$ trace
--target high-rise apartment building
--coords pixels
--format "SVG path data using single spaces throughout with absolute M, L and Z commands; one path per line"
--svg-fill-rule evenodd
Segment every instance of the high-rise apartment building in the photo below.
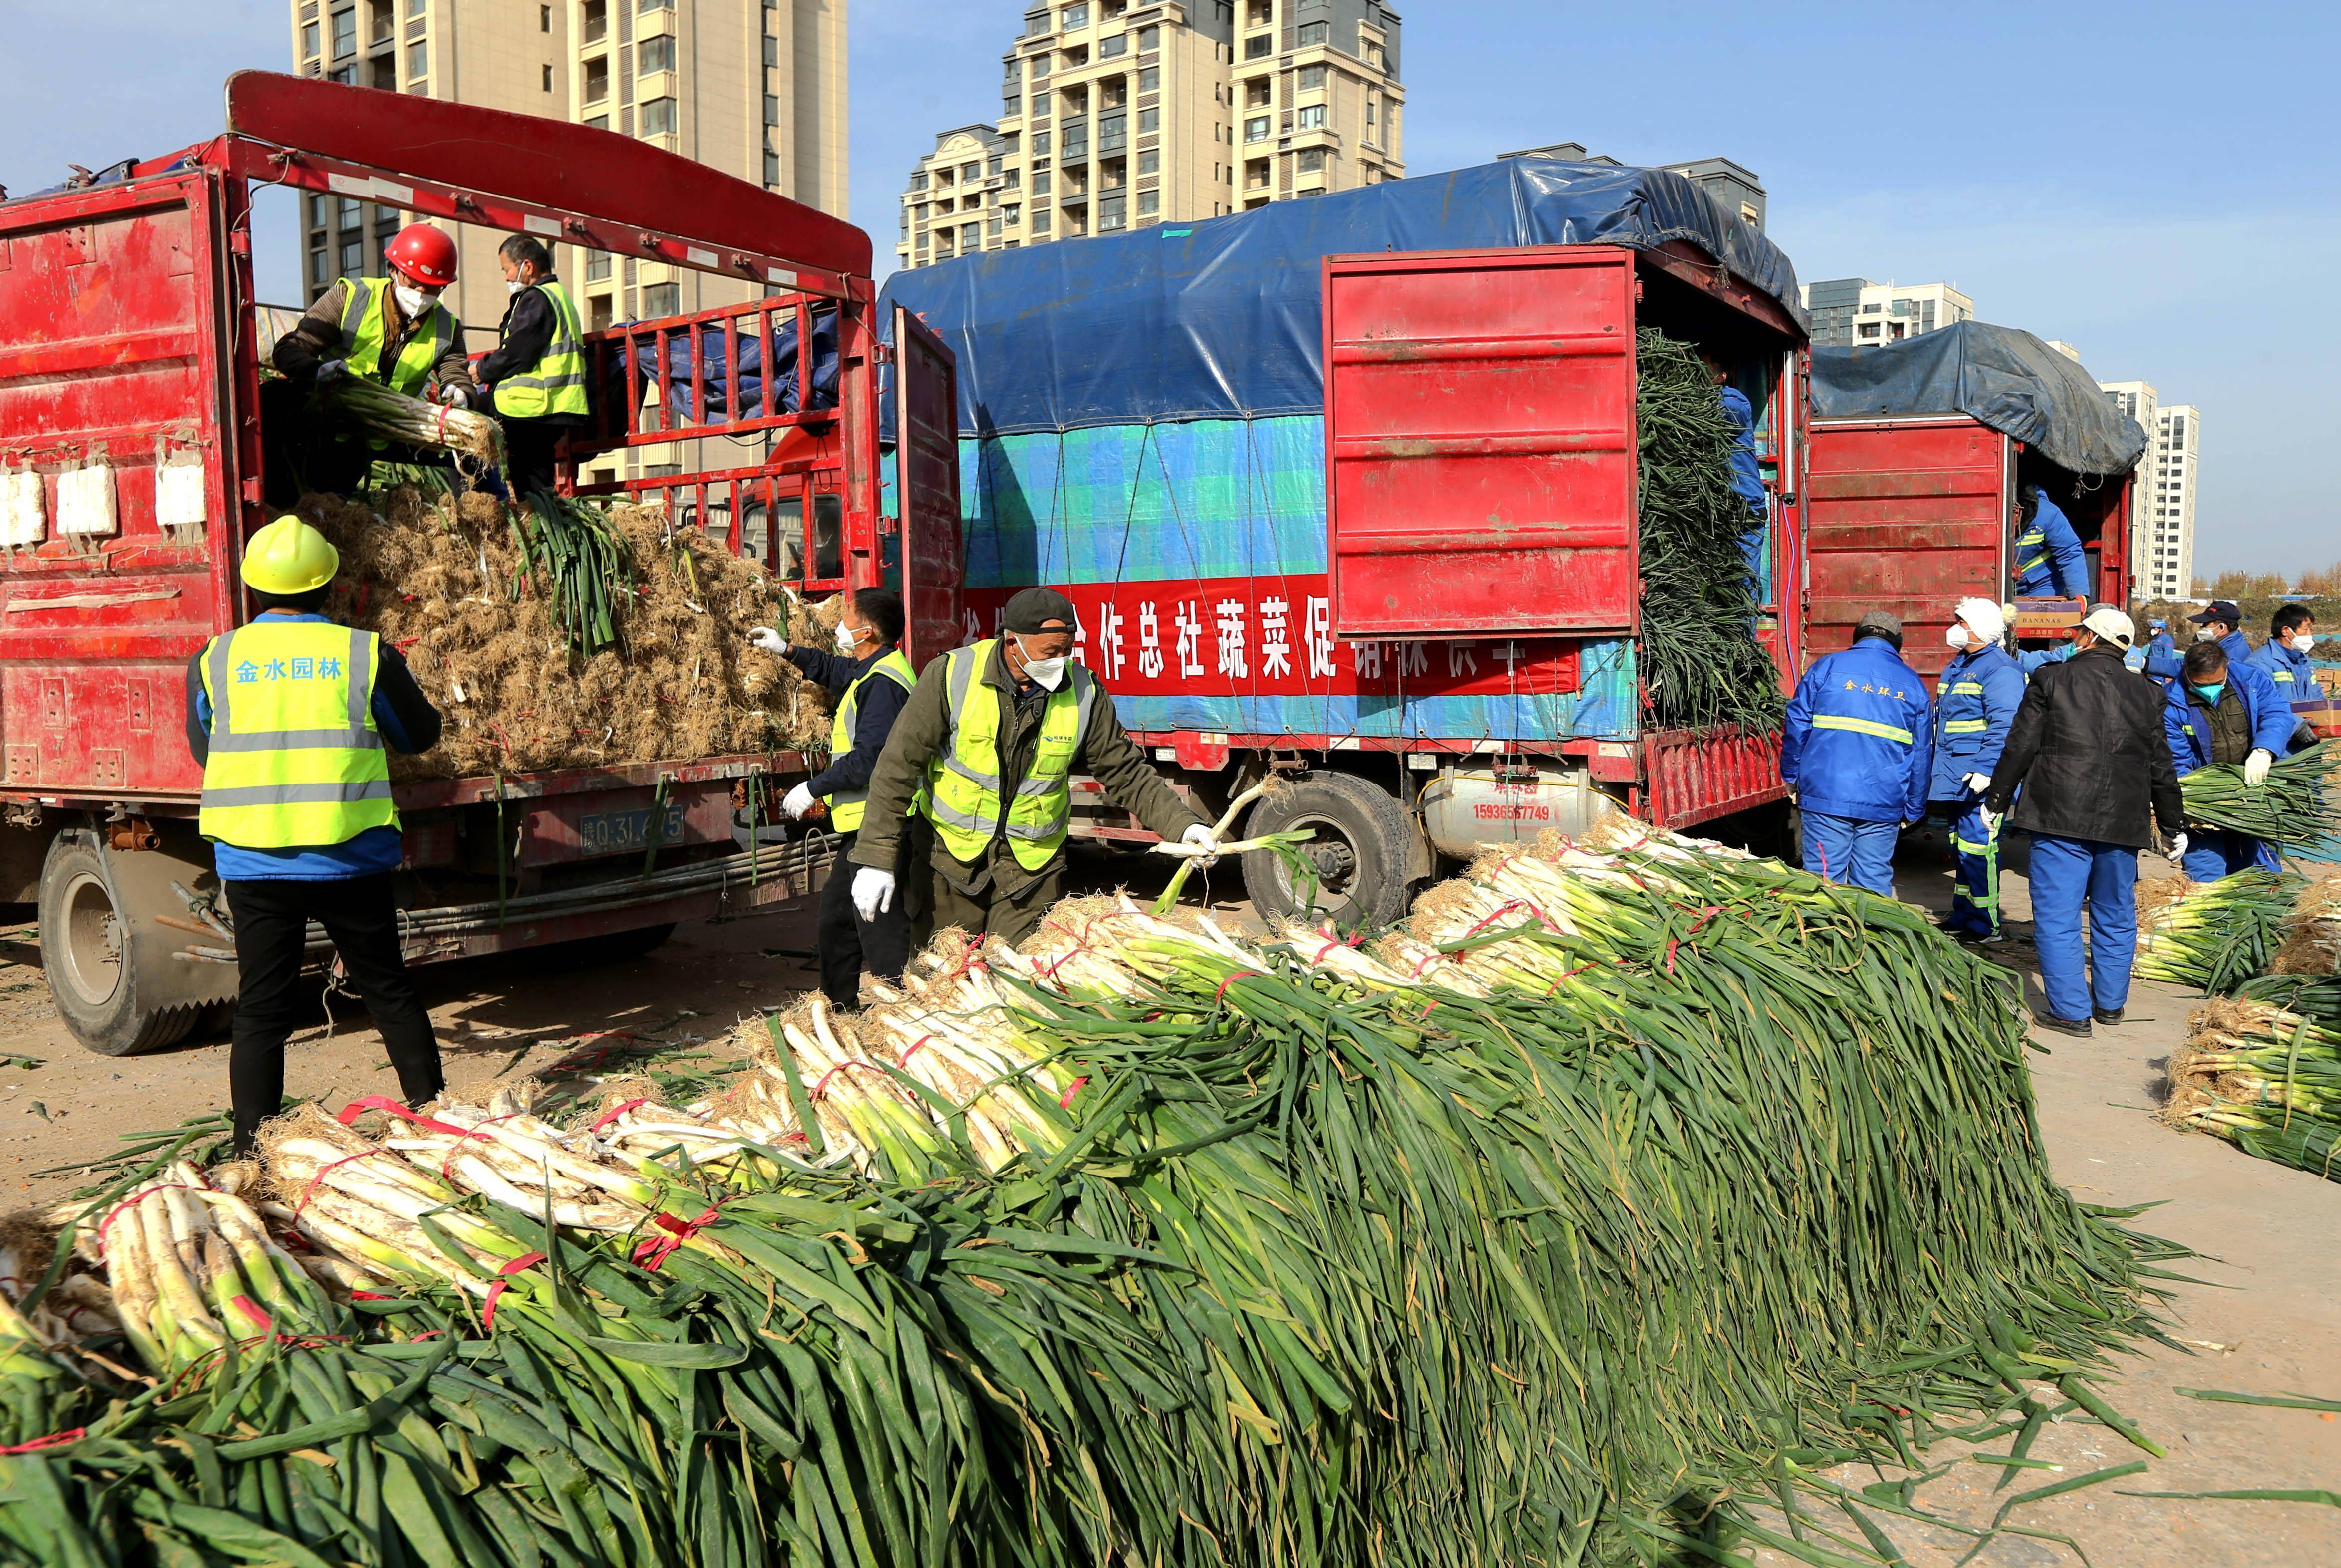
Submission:
M 2199 455 L 2199 411 L 2193 405 L 2166 405 L 2157 410 L 2150 496 L 2141 494 L 2137 509 L 2147 515 L 2148 543 L 2146 568 L 2139 575 L 2144 598 L 2172 600 L 2190 595 L 2194 580 L 2195 521 Z M 2147 491 L 2147 481 L 2141 480 L 2140 492 Z
M 294 65 L 304 74 L 583 124 L 641 138 L 840 217 L 847 207 L 845 0 L 291 0 Z M 737 303 L 750 296 L 746 282 L 559 245 L 554 262 L 589 327 Z M 311 297 L 343 275 L 380 275 L 382 244 L 407 220 L 404 213 L 354 199 L 304 194 L 302 278 Z M 460 227 L 459 282 L 446 295 L 477 349 L 490 346 L 507 296 L 494 254 L 503 234 Z
M 2132 581 L 2139 593 L 2154 598 L 2150 583 L 2152 522 L 2148 475 L 2153 471 L 2158 443 L 2158 394 L 2152 383 L 2138 381 L 2098 382 L 2113 407 L 2135 422 L 2146 435 L 2146 448 L 2137 471 L 2139 480 L 2133 496 L 2130 540 L 2130 565 Z
M 1403 90 L 1400 83 L 1400 15 L 1375 0 L 1074 0 L 1029 10 L 1023 34 L 1005 56 L 1001 119 L 945 133 L 912 172 L 902 202 L 898 261 L 908 268 L 961 255 L 1152 224 L 1209 218 L 1283 199 L 1313 195 L 1402 177 Z
M 1973 300 L 1947 283 L 1913 285 L 1878 284 L 1862 277 L 1810 283 L 1802 286 L 1804 303 L 1812 319 L 1812 342 L 1818 346 L 1858 346 L 1899 341 L 1975 318 Z

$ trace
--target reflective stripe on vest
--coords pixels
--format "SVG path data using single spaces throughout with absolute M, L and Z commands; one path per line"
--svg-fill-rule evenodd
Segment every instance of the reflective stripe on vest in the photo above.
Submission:
M 853 749 L 860 689 L 869 680 L 881 677 L 892 680 L 907 693 L 916 685 L 916 673 L 900 649 L 894 649 L 849 685 L 840 700 L 833 718 L 831 748 L 832 762 Z M 839 832 L 857 831 L 865 819 L 867 789 L 831 793 L 828 797 L 832 828 Z
M 1953 686 L 1952 692 L 1956 695 L 1983 695 L 1984 688 L 1980 683 L 1972 681 L 1959 681 Z
M 434 303 L 422 330 L 412 332 L 391 366 L 380 363 L 387 340 L 384 298 L 392 285 L 386 278 L 350 278 L 341 327 L 347 348 L 346 361 L 352 372 L 411 397 L 420 397 L 427 382 L 456 341 L 454 319 L 443 305 Z
M 926 812 L 949 852 L 963 863 L 981 859 L 995 837 L 1005 836 L 1019 864 L 1034 872 L 1047 867 L 1069 836 L 1071 818 L 1070 776 L 1091 720 L 1099 689 L 1087 669 L 1068 664 L 1066 683 L 1047 696 L 1031 768 L 1002 810 L 998 739 L 1002 709 L 998 691 L 980 678 L 998 644 L 993 639 L 947 654 L 950 737 L 928 766 Z
M 341 844 L 371 828 L 398 825 L 383 741 L 370 710 L 379 664 L 376 635 L 324 622 L 285 621 L 265 617 L 209 643 L 200 664 L 203 687 L 213 710 L 197 826 L 204 838 L 247 849 L 285 849 Z
M 585 415 L 588 412 L 585 367 L 582 349 L 582 324 L 573 303 L 557 282 L 550 280 L 533 285 L 545 297 L 554 314 L 554 328 L 543 355 L 527 372 L 505 377 L 493 387 L 493 403 L 496 413 L 513 418 L 538 418 L 552 415 Z
M 1945 734 L 1961 734 L 1981 732 L 1988 728 L 1988 719 L 1958 719 L 1947 721 L 1942 728 Z
M 1908 745 L 1915 744 L 1914 737 L 1908 729 L 1864 719 L 1829 715 L 1823 715 L 1813 718 L 1813 728 L 1849 731 L 1874 736 Z

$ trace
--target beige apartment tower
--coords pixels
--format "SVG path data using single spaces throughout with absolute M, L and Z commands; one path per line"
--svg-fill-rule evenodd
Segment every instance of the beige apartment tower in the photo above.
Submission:
M 291 4 L 295 68 L 304 74 L 592 125 L 643 139 L 842 218 L 847 206 L 846 0 L 303 0 Z M 590 327 L 738 303 L 751 295 L 746 283 L 560 245 L 555 264 Z M 343 275 L 380 275 L 382 246 L 407 215 L 355 200 L 304 195 L 302 278 L 309 299 Z M 507 296 L 494 254 L 502 234 L 463 227 L 458 283 L 447 293 L 476 352 L 492 346 Z
M 1403 90 L 1400 82 L 1400 15 L 1377 0 L 1073 0 L 1028 11 L 1024 33 L 1005 56 L 1001 118 L 945 132 L 913 171 L 902 203 L 897 261 L 908 268 L 966 254 L 1166 223 L 1185 222 L 1402 177 Z

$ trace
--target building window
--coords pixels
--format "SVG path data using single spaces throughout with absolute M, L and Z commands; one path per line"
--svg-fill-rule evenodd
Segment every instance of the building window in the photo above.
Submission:
M 1273 53 L 1274 40 L 1271 35 L 1260 35 L 1246 39 L 1244 56 L 1246 60 L 1255 60 L 1267 57 Z
M 1119 114 L 1101 116 L 1098 124 L 1098 148 L 1101 154 L 1121 150 L 1126 144 L 1126 115 Z
M 1880 336 L 1880 324 L 1876 323 L 1861 323 L 1858 329 L 1858 335 L 1865 339 L 1875 339 Z
M 1061 155 L 1062 161 L 1085 161 L 1089 154 L 1086 124 L 1075 124 L 1064 127 Z
M 670 134 L 675 130 L 677 101 L 672 96 L 651 99 L 641 105 L 641 127 L 643 136 Z
M 1270 134 L 1270 116 L 1261 115 L 1250 118 L 1245 123 L 1245 139 L 1247 143 L 1267 140 Z
M 1272 104 L 1272 81 L 1266 77 L 1258 77 L 1245 83 L 1245 105 L 1249 108 L 1267 108 Z
M 1141 217 L 1158 215 L 1160 208 L 1160 193 L 1156 191 L 1146 191 L 1139 194 L 1137 199 L 1137 212 Z
M 602 103 L 608 95 L 610 72 L 608 58 L 604 56 L 585 61 L 583 73 L 583 99 L 588 104 Z
M 1118 57 L 1127 54 L 1130 36 L 1125 33 L 1104 37 L 1101 40 L 1098 51 L 1100 58 Z
M 584 277 L 587 282 L 607 281 L 612 275 L 612 255 L 608 252 L 593 251 L 587 253 L 584 270 Z
M 546 93 L 553 92 L 553 68 L 549 63 L 541 66 L 541 90 Z
M 675 56 L 675 41 L 672 36 L 661 35 L 643 39 L 638 48 L 638 74 L 644 75 L 672 69 Z
M 606 131 L 608 127 L 608 117 L 605 114 L 588 117 L 583 123 L 587 127 Z
M 911 183 L 911 188 L 914 191 L 927 191 L 930 187 L 930 176 L 925 171 L 913 173 Z
M 673 0 L 637 0 L 636 9 L 638 13 L 645 14 L 656 11 L 673 9 Z
M 1325 88 L 1327 77 L 1327 67 L 1320 65 L 1302 67 L 1298 74 L 1298 90 L 1301 92 L 1320 91 Z
M 357 23 L 356 13 L 354 8 L 334 12 L 331 16 L 332 55 L 337 59 L 354 54 L 357 46 Z
M 1063 30 L 1072 30 L 1087 27 L 1090 20 L 1090 7 L 1085 4 L 1066 6 L 1061 14 L 1061 25 Z
M 362 241 L 352 239 L 344 241 L 339 249 L 340 273 L 345 276 L 356 276 L 361 273 L 364 260 L 364 248 Z
M 763 154 L 763 182 L 767 186 L 775 187 L 781 183 L 781 163 L 779 154 L 775 152 L 767 150 Z
M 679 314 L 681 310 L 679 283 L 671 282 L 646 285 L 642 290 L 643 311 L 646 318 L 656 318 Z
M 312 58 L 317 55 L 320 39 L 320 29 L 316 23 L 311 22 L 302 25 L 300 51 L 304 60 Z
M 1051 232 L 1052 225 L 1052 214 L 1043 208 L 1035 213 L 1031 224 L 1031 231 L 1037 234 L 1046 234 Z
M 972 250 L 981 248 L 982 226 L 980 223 L 971 223 L 961 226 L 959 233 L 962 249 Z
M 1021 206 L 1009 206 L 1001 210 L 1001 220 L 1007 227 L 1016 227 L 1021 225 Z
M 1012 57 L 1006 61 L 1004 81 L 1007 85 L 1013 86 L 1021 82 L 1021 63 Z
M 549 34 L 552 32 L 552 5 L 543 4 L 540 8 L 540 33 Z
M 1051 133 L 1044 131 L 1031 133 L 1030 150 L 1032 156 L 1039 157 L 1048 155 L 1051 149 Z
M 418 41 L 406 45 L 406 74 L 411 83 L 419 82 L 428 75 L 428 62 L 427 46 L 425 43 Z
M 599 42 L 605 37 L 607 27 L 606 0 L 584 0 L 582 12 L 581 44 L 589 45 Z
M 1141 94 L 1158 92 L 1161 86 L 1161 68 L 1157 66 L 1144 68 L 1139 73 L 1138 90 Z
M 1151 53 L 1159 49 L 1159 27 L 1148 26 L 1140 30 L 1138 46 L 1141 53 Z
M 1011 190 L 1016 189 L 1021 185 L 1021 171 L 1014 169 L 1008 169 L 1003 171 L 1001 177 L 1004 188 Z
M 1119 195 L 1101 198 L 1099 204 L 1098 229 L 1101 233 L 1122 230 L 1127 227 L 1126 197 Z
M 763 97 L 763 124 L 768 126 L 778 126 L 781 123 L 780 99 L 776 94 L 765 94 Z
M 979 162 L 971 162 L 961 164 L 959 173 L 961 183 L 966 184 L 978 182 L 982 176 L 982 164 Z
M 1160 125 L 1160 110 L 1151 107 L 1138 110 L 1138 133 L 1142 135 L 1158 132 Z
M 1321 104 L 1304 107 L 1297 111 L 1296 128 L 1302 131 L 1324 128 L 1327 112 L 1326 106 Z
M 1158 174 L 1160 166 L 1160 154 L 1156 151 L 1146 151 L 1139 154 L 1138 173 L 1141 177 Z M 1141 126 L 1143 126 L 1143 115 L 1145 112 L 1141 111 Z
M 1049 194 L 1051 191 L 1052 175 L 1048 170 L 1039 170 L 1032 173 L 1031 188 L 1032 195 L 1042 196 Z
M 312 250 L 310 257 L 310 273 L 312 287 L 322 289 L 329 278 L 328 253 L 323 247 Z
M 1325 154 L 1323 148 L 1313 148 L 1300 151 L 1296 154 L 1295 163 L 1296 173 L 1301 174 L 1319 174 L 1323 171 L 1325 164 Z
M 426 15 L 428 0 L 408 0 L 406 10 L 409 18 L 417 18 Z
M 1300 47 L 1306 47 L 1325 45 L 1329 40 L 1330 25 L 1324 21 L 1301 25 L 1297 30 L 1297 41 Z

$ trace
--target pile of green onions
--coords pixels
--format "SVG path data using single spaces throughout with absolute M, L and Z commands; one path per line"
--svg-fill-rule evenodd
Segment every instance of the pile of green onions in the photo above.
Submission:
M 525 507 L 514 507 L 506 513 L 523 560 L 509 589 L 515 601 L 528 588 L 548 596 L 574 657 L 583 660 L 620 642 L 622 605 L 633 593 L 631 553 L 612 527 L 604 510 L 575 499 L 540 490 L 527 497 Z
M 2134 971 L 2138 976 L 2193 988 L 2210 996 L 2231 996 L 2246 981 L 2267 971 L 2274 955 L 2284 943 L 2296 902 L 2308 882 L 2297 875 L 2252 869 L 2232 874 L 2213 883 L 2196 885 L 2142 920 Z
M 2251 1155 L 2341 1181 L 2341 984 L 2276 978 L 2260 979 L 2250 988 L 2259 996 L 2207 1007 L 2193 1016 L 2188 1047 L 2173 1063 L 2168 1119 L 2226 1137 Z
M 2323 840 L 2341 834 L 2341 797 L 2326 775 L 2335 762 L 2327 741 L 2275 761 L 2262 786 L 2246 785 L 2241 766 L 2216 765 L 2197 769 L 2180 780 L 2187 822 L 2247 835 L 2296 853 L 2306 853 Z
M 1923 1518 L 1985 1543 L 1988 1530 L 1830 1480 L 1838 1463 L 1896 1460 L 1940 1435 L 2028 1444 L 2047 1419 L 2093 1420 L 2152 1453 L 2091 1386 L 2115 1350 L 2148 1325 L 2159 1245 L 2057 1188 L 2039 1151 L 2014 984 L 1899 904 L 1688 840 L 1647 838 L 1489 858 L 1370 948 L 1301 925 L 1260 940 L 1103 898 L 1062 904 L 1024 949 L 943 938 L 865 1014 L 843 1019 L 818 1001 L 749 1025 L 764 1063 L 712 1098 L 678 1107 L 630 1098 L 556 1121 L 517 1095 L 412 1111 L 376 1101 L 270 1127 L 264 1189 L 187 1167 L 146 1168 L 69 1217 L 51 1276 L 107 1272 L 122 1327 L 44 1340 L 29 1325 L 58 1276 L 0 1327 L 1 1448 L 1 1563 L 241 1561 L 457 1564 L 1007 1564 L 1713 1561 L 1750 1546 L 1810 1563 L 1898 1561 L 1878 1517 Z

